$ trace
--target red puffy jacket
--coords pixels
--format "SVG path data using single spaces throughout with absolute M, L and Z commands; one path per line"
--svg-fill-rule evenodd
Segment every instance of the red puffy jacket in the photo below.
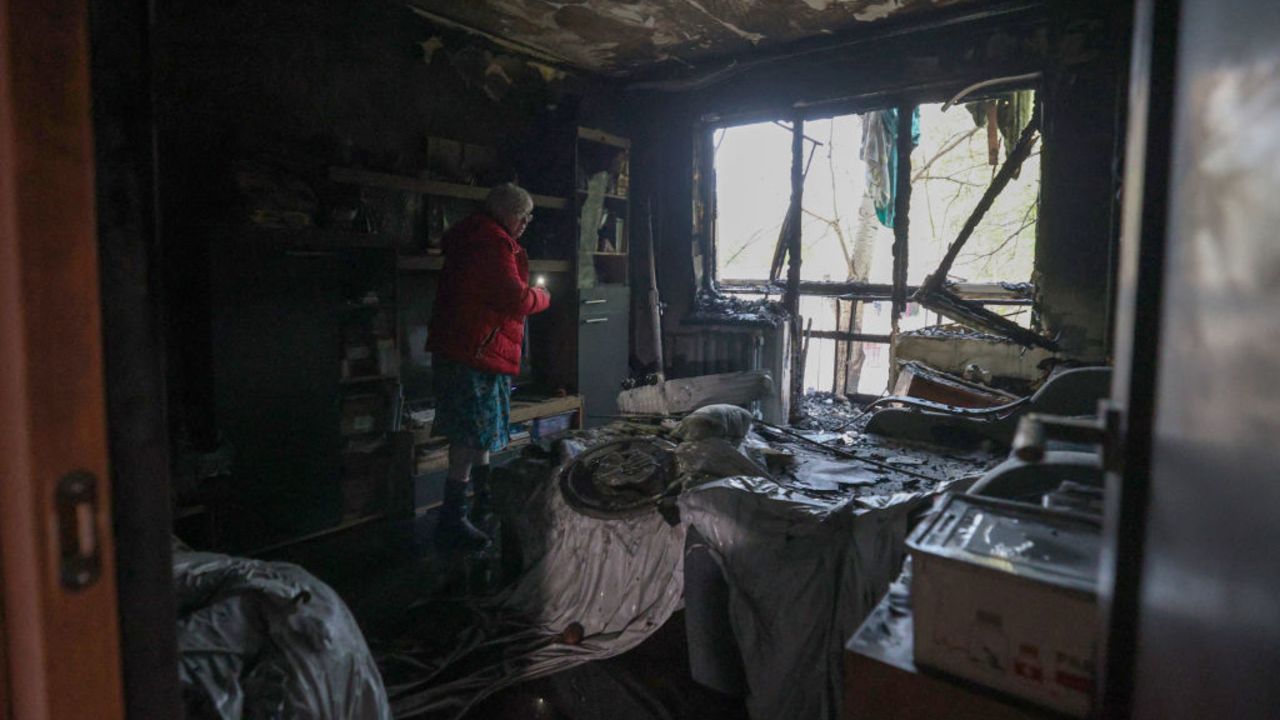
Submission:
M 543 311 L 549 306 L 550 296 L 544 289 L 529 286 L 528 254 L 498 221 L 488 214 L 477 212 L 453 226 L 443 238 L 445 261 L 428 329 L 427 351 L 483 371 L 513 375 L 519 373 L 525 316 Z

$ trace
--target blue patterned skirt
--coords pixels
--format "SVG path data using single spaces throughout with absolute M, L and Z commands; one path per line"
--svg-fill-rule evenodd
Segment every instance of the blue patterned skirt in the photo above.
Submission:
M 450 442 L 478 450 L 495 452 L 507 447 L 510 437 L 509 419 L 511 383 L 508 375 L 479 371 L 464 364 L 442 358 L 437 355 L 434 359 L 434 385 L 436 409 L 431 431 L 431 436 L 448 438 Z

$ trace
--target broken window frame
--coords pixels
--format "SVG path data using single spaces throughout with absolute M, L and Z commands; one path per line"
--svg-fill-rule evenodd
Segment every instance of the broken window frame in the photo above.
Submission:
M 804 146 L 804 122 L 895 108 L 904 126 L 920 105 L 941 102 L 952 96 L 960 85 L 952 84 L 921 90 L 919 94 L 890 102 L 887 94 L 814 105 L 785 112 L 754 113 L 728 117 L 705 115 L 695 132 L 694 153 L 694 251 L 698 288 L 727 290 L 736 294 L 768 296 L 779 294 L 785 297 L 793 282 L 781 279 L 720 279 L 717 267 L 718 248 L 714 133 L 719 130 L 759 122 L 792 123 L 793 144 Z M 897 153 L 899 179 L 894 221 L 894 258 L 893 283 L 794 281 L 795 304 L 804 297 L 830 297 L 839 300 L 851 301 L 850 312 L 855 312 L 859 303 L 892 301 L 892 328 L 889 334 L 804 329 L 799 318 L 793 319 L 793 336 L 796 350 L 812 339 L 830 339 L 846 343 L 845 352 L 850 352 L 854 343 L 882 344 L 891 350 L 893 338 L 899 333 L 899 318 L 925 285 L 906 282 L 909 263 L 910 153 Z M 1034 299 L 1021 296 L 997 283 L 961 283 L 950 286 L 950 292 L 965 303 L 984 310 L 1003 307 L 1031 307 L 1034 316 Z M 1035 90 L 1038 105 L 1043 105 L 1044 95 L 1039 82 L 995 85 L 963 98 L 966 104 L 1022 90 Z M 838 393 L 863 403 L 878 396 L 855 392 Z M 804 153 L 793 153 L 792 180 L 798 175 L 795 162 L 806 162 Z M 793 372 L 793 382 L 803 390 L 803 372 Z M 839 368 L 834 371 L 832 392 L 838 392 Z M 911 134 L 899 133 L 901 151 Z M 889 388 L 896 374 L 891 362 Z M 778 246 L 785 245 L 785 225 Z M 1039 216 L 1034 231 L 1038 241 Z M 838 365 L 840 353 L 836 351 L 834 361 Z M 802 179 L 807 167 L 798 172 Z M 802 204 L 802 196 L 793 200 Z

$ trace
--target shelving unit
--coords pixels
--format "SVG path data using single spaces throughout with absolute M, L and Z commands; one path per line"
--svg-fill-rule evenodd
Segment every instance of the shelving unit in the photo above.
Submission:
M 428 195 L 473 200 L 482 200 L 487 196 L 489 188 L 430 179 L 409 177 L 350 168 L 332 167 L 329 173 L 329 179 L 335 182 L 407 191 Z M 565 198 L 542 195 L 532 195 L 535 206 L 551 209 L 562 209 L 568 206 L 568 202 Z
M 342 357 L 339 375 L 340 432 L 342 437 L 342 483 L 343 512 L 341 528 L 392 512 L 402 493 L 397 486 L 394 433 L 398 431 L 402 400 L 399 382 L 400 339 L 397 330 L 399 287 L 394 244 L 376 256 L 376 262 L 351 263 L 352 283 L 344 289 L 349 295 L 341 308 Z
M 396 481 L 398 437 L 393 423 L 398 401 L 398 366 L 378 362 L 378 337 L 382 340 L 384 359 L 397 358 L 394 318 L 397 311 L 396 252 L 389 236 L 318 228 L 285 229 L 230 223 L 211 230 L 210 278 L 212 305 L 210 356 L 214 411 L 218 428 L 235 452 L 235 466 L 217 495 L 204 503 L 216 505 L 217 525 L 208 531 L 233 552 L 287 544 L 333 532 L 395 513 L 405 493 Z M 349 348 L 363 344 L 363 362 L 349 363 Z M 368 398 L 367 409 L 358 412 L 351 399 Z
M 444 259 L 443 255 L 401 255 L 398 260 L 398 267 L 401 272 L 423 272 L 438 271 L 443 269 Z M 572 261 L 566 260 L 529 260 L 530 273 L 564 273 L 571 272 L 573 268 Z
M 348 168 L 330 168 L 329 177 L 334 182 L 417 193 L 429 197 L 458 199 L 478 203 L 487 196 L 488 188 L 428 179 L 408 177 Z M 406 453 L 410 456 L 408 474 L 420 476 L 447 470 L 447 445 L 430 438 L 430 424 L 407 432 Z M 512 401 L 511 421 L 514 425 L 573 412 L 575 425 L 580 427 L 583 421 L 582 397 L 575 395 L 538 401 Z M 396 273 L 433 273 L 443 270 L 445 259 L 441 254 L 416 254 L 396 253 Z M 576 267 L 573 259 L 560 259 L 532 259 L 529 263 L 530 272 L 541 274 L 570 274 Z M 575 207 L 567 198 L 533 194 L 534 207 L 553 211 Z M 517 450 L 530 442 L 528 437 L 512 441 L 507 450 Z
M 213 319 L 214 408 L 238 454 L 237 497 L 228 500 L 255 509 L 226 536 L 240 549 L 277 547 L 412 513 L 415 505 L 431 499 L 439 476 L 418 477 L 447 467 L 447 450 L 417 451 L 429 442 L 429 428 L 402 429 L 409 342 L 405 287 L 412 273 L 416 299 L 431 290 L 431 274 L 443 270 L 445 257 L 428 252 L 444 227 L 483 201 L 489 188 L 336 166 L 327 172 L 330 182 L 351 186 L 333 193 L 338 199 L 350 194 L 353 215 L 346 221 L 325 214 L 311 220 L 340 227 L 265 227 L 228 219 L 228 226 L 210 230 L 221 241 L 214 244 L 211 283 L 219 312 Z M 530 272 L 548 277 L 563 330 L 531 335 L 545 357 L 537 368 L 558 376 L 544 379 L 549 394 L 563 388 L 570 396 L 512 403 L 512 422 L 523 423 L 570 413 L 577 427 L 586 417 L 576 359 L 594 340 L 578 338 L 574 275 L 580 260 L 573 235 L 579 201 L 570 177 L 564 177 L 562 196 L 533 195 L 538 219 L 528 247 L 542 257 L 530 261 Z M 625 208 L 626 197 L 614 191 L 604 203 Z M 425 323 L 425 298 L 412 327 Z M 347 211 L 344 200 L 330 205 L 329 210 Z M 511 444 L 514 451 L 531 441 L 527 437 Z M 619 349 L 595 349 L 601 357 Z M 599 262 L 626 262 L 615 255 Z
M 628 285 L 631 217 L 630 188 L 630 140 L 595 128 L 578 127 L 574 144 L 575 181 L 574 203 L 577 246 L 575 273 L 578 302 L 569 327 L 577 347 L 575 383 L 583 397 L 588 422 L 603 422 L 606 418 L 617 414 L 616 397 L 628 373 L 630 291 Z
M 591 287 L 595 285 L 627 285 L 627 263 L 622 259 L 628 256 L 631 219 L 630 190 L 630 140 L 598 129 L 578 127 L 574 145 L 575 187 L 574 202 L 577 232 L 578 278 L 579 287 Z

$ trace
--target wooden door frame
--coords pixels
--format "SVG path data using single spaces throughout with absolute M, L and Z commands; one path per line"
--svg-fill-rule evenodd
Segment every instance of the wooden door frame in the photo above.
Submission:
M 70 0 L 0 0 L 0 562 L 2 566 L 9 708 L 14 718 L 36 720 L 90 717 L 108 720 L 124 717 L 108 460 L 95 213 L 87 3 Z M 65 474 L 79 469 L 96 479 L 95 540 L 101 561 L 97 579 L 81 590 L 68 589 L 61 579 L 54 489 Z
M 182 715 L 173 574 L 170 439 L 164 357 L 162 251 L 156 209 L 157 202 L 152 10 L 150 0 L 89 0 L 97 232 L 99 252 L 109 458 L 111 470 L 122 673 L 126 716 L 133 718 L 170 718 Z

